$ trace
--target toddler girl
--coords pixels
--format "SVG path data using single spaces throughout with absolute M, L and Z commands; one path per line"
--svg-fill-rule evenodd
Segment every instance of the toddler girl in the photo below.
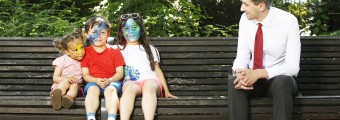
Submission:
M 82 73 L 80 64 L 85 54 L 83 34 L 81 29 L 78 29 L 73 32 L 61 38 L 58 38 L 53 41 L 55 46 L 60 52 L 64 53 L 64 55 L 55 59 L 51 65 L 55 68 L 54 72 L 53 79 L 54 84 L 52 85 L 51 90 L 52 90 L 50 94 L 52 107 L 56 110 L 60 110 L 62 106 L 65 108 L 69 108 L 73 105 L 75 97 L 79 96 L 83 96 L 83 91 L 81 87 L 83 81 L 82 77 Z M 81 91 L 78 95 L 78 90 Z

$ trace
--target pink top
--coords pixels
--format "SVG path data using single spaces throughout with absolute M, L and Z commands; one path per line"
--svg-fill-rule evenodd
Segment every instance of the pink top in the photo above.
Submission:
M 61 68 L 62 70 L 61 78 L 62 77 L 68 77 L 73 76 L 78 79 L 78 84 L 83 83 L 81 67 L 81 62 L 73 59 L 66 55 L 64 55 L 62 56 L 57 58 L 53 61 L 52 65 L 53 67 L 57 66 Z M 51 86 L 55 86 L 57 84 L 55 83 Z

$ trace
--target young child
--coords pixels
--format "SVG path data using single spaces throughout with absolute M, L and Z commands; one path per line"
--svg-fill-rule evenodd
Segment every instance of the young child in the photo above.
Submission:
M 165 97 L 169 98 L 173 98 L 177 97 L 170 93 L 162 71 L 159 65 L 160 60 L 158 51 L 154 46 L 150 45 L 150 42 L 147 38 L 145 27 L 141 18 L 138 13 L 134 13 L 130 14 L 125 14 L 121 15 L 118 33 L 118 46 L 113 46 L 114 48 L 116 47 L 120 48 L 127 66 L 124 67 L 125 72 L 123 88 L 124 93 L 121 98 L 120 111 L 120 120 L 129 120 L 134 107 L 134 103 L 136 96 L 142 96 L 142 108 L 144 115 L 144 120 L 153 120 L 157 105 L 157 96 L 162 96 L 162 92 L 164 89 Z
M 85 24 L 85 35 L 88 41 L 92 44 L 84 50 L 86 50 L 86 54 L 84 58 L 81 63 L 82 70 L 84 79 L 87 83 L 84 89 L 85 95 L 85 106 L 88 120 L 95 120 L 95 113 L 99 106 L 99 97 L 104 95 L 106 107 L 108 112 L 108 120 L 115 120 L 117 112 L 119 107 L 119 103 L 118 94 L 121 94 L 122 90 L 121 89 L 122 84 L 120 80 L 123 78 L 123 67 L 125 64 L 123 57 L 119 49 L 114 49 L 107 44 L 107 39 L 110 35 L 110 24 L 105 18 L 98 16 L 89 19 Z
M 77 29 L 76 31 L 70 34 L 66 35 L 62 38 L 58 38 L 53 41 L 56 48 L 65 54 L 64 55 L 55 59 L 52 64 L 55 68 L 53 78 L 54 83 L 51 88 L 51 94 L 50 92 L 51 102 L 54 110 L 60 110 L 62 106 L 65 108 L 69 108 L 73 105 L 75 97 L 79 96 L 83 96 L 82 91 L 81 85 L 83 81 L 82 77 L 82 73 L 81 69 L 80 62 L 83 58 L 85 53 L 84 47 L 84 43 L 83 34 L 81 29 Z M 78 89 L 82 92 L 78 95 Z

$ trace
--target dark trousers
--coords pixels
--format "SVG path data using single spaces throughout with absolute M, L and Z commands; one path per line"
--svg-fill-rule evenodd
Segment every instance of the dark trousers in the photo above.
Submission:
M 228 112 L 229 120 L 250 120 L 249 113 L 250 109 L 249 108 L 249 104 L 248 97 L 263 97 L 267 96 L 273 98 L 273 120 L 292 120 L 292 114 L 293 104 L 292 97 L 298 94 L 298 90 L 297 83 L 293 77 L 284 75 L 280 75 L 270 79 L 269 80 L 265 79 L 260 79 L 253 85 L 254 89 L 252 90 L 241 90 L 235 89 L 233 82 L 235 80 L 236 76 L 229 75 L 228 86 Z

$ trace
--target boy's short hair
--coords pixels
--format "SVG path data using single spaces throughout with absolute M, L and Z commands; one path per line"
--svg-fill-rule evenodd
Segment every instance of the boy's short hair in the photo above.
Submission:
M 110 33 L 110 31 L 111 25 L 109 21 L 105 18 L 101 16 L 95 16 L 86 21 L 85 26 L 85 33 L 88 33 L 89 29 L 95 26 L 95 25 L 99 25 L 103 23 L 107 26 L 106 27 Z

